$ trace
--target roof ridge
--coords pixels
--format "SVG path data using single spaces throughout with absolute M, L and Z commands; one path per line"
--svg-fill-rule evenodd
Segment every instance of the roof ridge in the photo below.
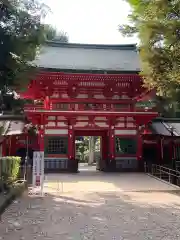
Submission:
M 98 49 L 113 49 L 118 50 L 116 49 L 123 50 L 137 50 L 137 45 L 136 43 L 132 44 L 96 44 L 80 43 L 63 43 L 58 41 L 54 41 L 50 40 L 52 41 L 47 41 L 46 40 L 45 45 L 53 47 L 62 47 L 77 48 L 81 48 Z

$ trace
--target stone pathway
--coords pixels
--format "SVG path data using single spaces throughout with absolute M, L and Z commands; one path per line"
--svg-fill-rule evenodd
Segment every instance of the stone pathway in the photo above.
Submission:
M 138 182 L 138 175 L 129 174 L 123 175 L 112 174 L 90 173 L 88 172 L 77 175 L 49 175 L 46 181 L 46 190 L 49 194 L 43 198 L 34 197 L 25 195 L 20 199 L 14 202 L 3 215 L 0 224 L 0 239 L 9 240 L 17 240 L 24 239 L 31 240 L 35 239 L 40 240 L 57 240 L 79 240 L 83 239 L 94 240 L 112 240 L 144 240 L 148 239 L 167 240 L 180 240 L 180 230 L 179 226 L 180 220 L 180 197 L 172 192 L 171 193 L 158 191 L 156 185 L 155 191 L 147 192 L 142 190 L 135 189 L 135 178 Z M 58 176 L 60 182 L 64 181 L 64 189 L 58 188 L 57 183 Z M 125 185 L 129 186 L 128 189 L 121 189 Z M 129 179 L 129 182 L 122 179 Z M 66 189 L 67 185 L 70 188 Z M 132 192 L 130 187 L 132 185 Z

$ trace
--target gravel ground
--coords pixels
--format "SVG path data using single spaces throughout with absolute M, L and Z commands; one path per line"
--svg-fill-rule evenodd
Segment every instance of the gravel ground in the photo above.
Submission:
M 117 176 L 111 176 L 111 185 L 108 185 L 109 177 L 105 174 L 100 176 L 100 181 L 93 174 L 88 176 L 88 184 L 92 183 L 94 185 L 103 184 L 103 190 L 98 192 L 84 188 L 84 192 L 76 187 L 72 191 L 63 192 L 59 190 L 50 191 L 46 188 L 47 195 L 43 198 L 39 198 L 34 196 L 27 196 L 27 193 L 20 199 L 13 203 L 2 216 L 0 226 L 0 239 L 9 240 L 18 240 L 22 239 L 31 240 L 36 239 L 51 240 L 64 240 L 69 239 L 78 240 L 82 239 L 95 240 L 109 240 L 113 239 L 122 240 L 144 240 L 148 239 L 167 240 L 173 240 L 180 239 L 180 197 L 172 193 L 155 191 L 150 192 L 136 191 L 122 191 L 117 187 L 112 190 L 110 186 L 117 181 Z M 83 178 L 86 183 L 86 174 L 80 175 L 75 178 L 79 187 Z M 68 181 L 74 181 L 74 175 L 68 176 Z M 127 184 L 131 185 L 131 181 Z

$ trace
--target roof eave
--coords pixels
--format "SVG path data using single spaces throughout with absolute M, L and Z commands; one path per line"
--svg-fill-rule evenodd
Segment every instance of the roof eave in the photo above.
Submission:
M 46 41 L 45 45 L 48 46 L 53 47 L 70 48 L 76 48 L 93 49 L 103 49 L 120 50 L 132 50 L 137 51 L 137 44 L 93 44 L 69 43 L 63 43 L 56 41 Z

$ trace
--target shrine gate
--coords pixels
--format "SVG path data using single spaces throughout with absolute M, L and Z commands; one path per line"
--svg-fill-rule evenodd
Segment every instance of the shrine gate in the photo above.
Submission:
M 22 93 L 23 98 L 34 100 L 34 103 L 25 107 L 25 112 L 27 116 L 39 129 L 38 136 L 38 145 L 40 150 L 45 152 L 45 171 L 58 171 L 62 170 L 77 171 L 78 165 L 75 156 L 75 138 L 78 136 L 101 136 L 102 141 L 101 158 L 98 164 L 98 169 L 104 171 L 127 170 L 132 171 L 136 171 L 143 166 L 142 155 L 142 139 L 141 134 L 143 130 L 150 121 L 158 115 L 153 109 L 136 108 L 136 103 L 149 92 L 143 87 L 143 81 L 139 74 L 140 68 L 138 53 L 136 49 L 136 45 L 98 45 L 76 44 L 69 44 L 53 42 L 47 42 L 36 61 L 39 71 L 36 76 L 31 82 L 26 92 Z

